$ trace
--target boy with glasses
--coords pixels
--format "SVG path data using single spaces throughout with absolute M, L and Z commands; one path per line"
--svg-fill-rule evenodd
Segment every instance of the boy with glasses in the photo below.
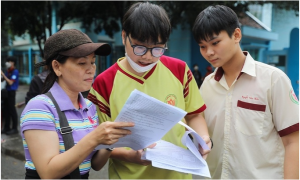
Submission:
M 120 58 L 114 65 L 99 75 L 96 78 L 88 96 L 89 99 L 96 104 L 99 117 L 101 122 L 110 121 L 114 121 L 117 116 L 120 112 L 131 92 L 136 89 L 145 93 L 159 100 L 185 110 L 188 113 L 185 118 L 186 123 L 191 127 L 205 140 L 209 147 L 211 147 L 211 142 L 208 133 L 206 123 L 203 117 L 200 113 L 204 111 L 206 107 L 198 91 L 197 85 L 192 73 L 184 61 L 163 55 L 167 48 L 166 44 L 170 35 L 171 27 L 169 19 L 165 11 L 162 7 L 146 2 L 140 2 L 132 5 L 124 16 L 122 27 L 122 40 L 125 47 L 125 57 Z M 156 168 L 150 165 L 150 161 L 141 160 L 141 156 L 142 150 L 135 151 L 129 148 L 116 148 L 112 151 L 109 168 L 109 179 L 191 179 L 192 175 L 169 170 Z M 185 128 L 177 123 L 162 139 L 168 141 L 178 146 L 184 147 L 181 142 L 181 138 L 185 132 Z M 199 151 L 205 157 L 209 151 Z
M 201 54 L 216 70 L 205 78 L 200 90 L 207 105 L 207 108 L 204 113 L 210 134 L 213 138 L 215 147 L 208 156 L 207 161 L 213 179 L 299 179 L 299 103 L 291 85 L 290 80 L 282 70 L 254 60 L 248 52 L 241 50 L 240 43 L 242 36 L 238 18 L 233 10 L 225 6 L 218 5 L 208 7 L 201 12 L 197 17 L 194 24 L 193 31 L 195 39 L 199 45 Z

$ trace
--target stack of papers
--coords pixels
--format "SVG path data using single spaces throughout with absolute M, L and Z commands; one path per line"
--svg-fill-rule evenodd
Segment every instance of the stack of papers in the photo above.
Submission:
M 96 147 L 97 150 L 105 148 L 122 147 L 129 147 L 135 150 L 143 149 L 154 143 L 158 141 L 177 123 L 182 120 L 187 113 L 181 109 L 177 107 L 167 104 L 156 99 L 148 95 L 137 90 L 133 90 L 115 121 L 116 122 L 134 122 L 136 126 L 128 128 L 124 128 L 131 130 L 132 134 L 126 136 L 119 139 L 119 141 L 112 145 L 100 145 Z
M 181 122 L 178 123 L 185 126 L 188 129 L 182 138 L 182 143 L 189 149 L 185 149 L 163 140 L 158 141 L 156 146 L 153 148 L 148 148 L 143 154 L 141 159 L 146 160 L 152 161 L 152 166 L 159 168 L 167 169 L 185 173 L 189 173 L 202 176 L 211 178 L 208 166 L 206 162 L 202 157 L 198 150 L 199 150 L 199 143 L 203 149 L 207 150 L 210 148 L 206 144 L 204 140 L 191 128 L 185 124 Z M 194 143 L 188 135 L 191 134 L 193 137 Z
M 199 143 L 203 149 L 209 149 L 203 139 L 191 128 L 181 121 L 187 113 L 181 109 L 165 103 L 137 90 L 133 90 L 115 121 L 116 122 L 135 122 L 135 127 L 125 128 L 131 130 L 132 134 L 119 139 L 119 141 L 112 145 L 100 145 L 95 148 L 98 149 L 120 147 L 129 147 L 135 150 L 141 150 L 156 142 L 158 144 L 152 149 L 148 148 L 144 153 L 142 159 L 152 161 L 152 166 L 165 169 L 174 170 L 179 172 L 188 173 L 209 177 L 210 175 L 206 161 L 202 157 L 198 150 Z M 188 129 L 182 138 L 182 144 L 186 146 L 189 149 L 185 149 L 168 142 L 161 140 L 162 137 L 177 123 L 178 123 L 184 126 Z M 193 135 L 194 142 L 190 139 L 189 134 Z

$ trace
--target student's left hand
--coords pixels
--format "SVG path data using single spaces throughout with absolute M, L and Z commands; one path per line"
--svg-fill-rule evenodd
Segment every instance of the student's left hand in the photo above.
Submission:
M 208 154 L 211 150 L 212 149 L 206 150 L 204 150 L 199 143 L 199 151 L 202 156 L 204 160 L 206 159 Z M 212 144 L 211 143 L 209 136 L 202 136 L 202 138 L 206 143 L 208 147 L 211 147 Z
M 140 149 L 142 150 L 135 151 L 134 156 L 135 157 L 131 159 L 131 162 L 142 165 L 147 166 L 151 164 L 151 161 L 146 160 L 142 160 L 141 157 L 144 150 L 145 149 Z M 152 148 L 156 146 L 156 143 L 154 143 L 149 146 L 146 148 Z

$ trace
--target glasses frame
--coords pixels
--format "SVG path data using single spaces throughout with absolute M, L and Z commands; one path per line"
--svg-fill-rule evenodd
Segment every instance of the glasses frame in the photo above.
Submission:
M 142 56 L 146 54 L 148 51 L 149 49 L 150 51 L 152 56 L 155 57 L 161 57 L 168 48 L 166 47 L 168 46 L 164 47 L 157 47 L 149 48 L 145 46 L 139 45 L 133 45 L 131 41 L 129 36 L 127 34 L 126 36 L 128 37 L 131 47 L 133 48 L 133 53 L 138 56 Z M 162 55 L 158 56 L 154 56 L 152 51 L 154 51 L 152 50 L 156 48 L 158 48 L 163 50 L 163 51 Z M 136 47 L 141 47 L 146 48 L 146 51 L 142 54 L 136 54 L 136 52 L 134 50 Z

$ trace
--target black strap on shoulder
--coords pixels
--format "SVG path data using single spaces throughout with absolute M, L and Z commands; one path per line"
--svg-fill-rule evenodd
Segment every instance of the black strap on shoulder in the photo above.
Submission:
M 59 117 L 60 126 L 60 130 L 64 142 L 65 150 L 66 151 L 72 147 L 74 146 L 74 140 L 72 134 L 73 129 L 70 127 L 67 119 L 64 112 L 61 111 L 56 101 L 50 91 L 44 94 L 47 95 L 52 101 L 55 106 Z M 71 179 L 81 179 L 79 168 L 79 167 L 72 172 L 70 174 Z

